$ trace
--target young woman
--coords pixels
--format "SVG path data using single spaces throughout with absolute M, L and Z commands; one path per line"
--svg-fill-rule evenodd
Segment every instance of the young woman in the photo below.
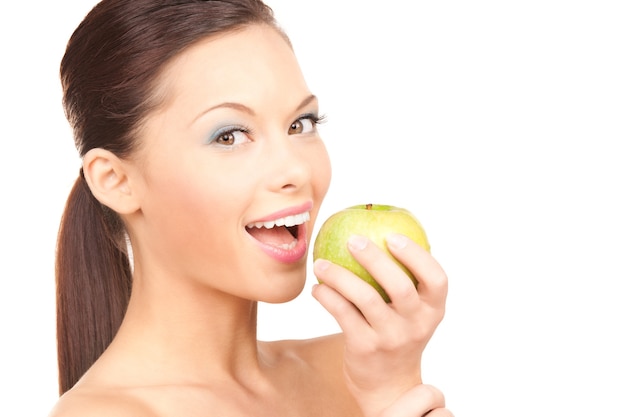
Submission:
M 86 17 L 70 38 L 61 66 L 64 104 L 84 164 L 66 205 L 59 235 L 57 265 L 58 337 L 61 398 L 51 416 L 389 416 L 450 416 L 440 391 L 421 382 L 420 355 L 443 315 L 448 282 L 443 271 L 429 254 L 401 235 L 388 236 L 389 249 L 420 280 L 417 291 L 401 270 L 367 239 L 355 235 L 349 245 L 353 255 L 384 285 L 392 301 L 387 305 L 374 289 L 341 267 L 318 259 L 313 272 L 325 283 L 314 288 L 313 295 L 338 321 L 343 333 L 306 341 L 259 342 L 256 337 L 257 301 L 283 303 L 299 295 L 305 283 L 307 249 L 313 224 L 330 182 L 330 163 L 317 129 L 319 101 L 307 86 L 287 38 L 275 22 L 271 10 L 259 0 L 103 0 Z

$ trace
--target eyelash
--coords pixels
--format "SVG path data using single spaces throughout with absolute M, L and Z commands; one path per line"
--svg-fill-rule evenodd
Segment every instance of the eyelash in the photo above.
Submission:
M 318 115 L 314 113 L 309 113 L 303 115 L 299 117 L 296 121 L 299 121 L 304 119 L 308 119 L 312 121 L 314 125 L 319 125 L 324 123 L 328 120 L 326 115 Z
M 319 116 L 314 113 L 309 113 L 302 115 L 292 122 L 288 130 L 291 135 L 291 129 L 298 129 L 298 123 L 302 129 L 304 126 L 303 120 L 307 120 L 311 125 L 310 127 L 311 131 L 303 132 L 295 132 L 292 134 L 304 134 L 313 133 L 317 131 L 317 126 L 325 121 L 325 116 Z

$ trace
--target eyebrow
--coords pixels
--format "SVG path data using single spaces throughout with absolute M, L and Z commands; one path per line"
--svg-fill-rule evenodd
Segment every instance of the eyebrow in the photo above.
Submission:
M 300 110 L 307 106 L 312 102 L 318 99 L 317 98 L 314 94 L 311 94 L 302 101 L 299 106 L 296 107 L 296 110 Z
M 255 117 L 256 113 L 251 108 L 243 104 L 235 102 L 223 102 L 207 109 L 198 114 L 192 121 L 191 124 L 195 123 L 197 120 L 206 114 L 214 110 L 222 108 L 229 108 L 243 112 Z M 304 99 L 296 108 L 297 112 L 298 111 L 309 105 L 309 104 L 314 101 L 318 99 L 313 93 Z

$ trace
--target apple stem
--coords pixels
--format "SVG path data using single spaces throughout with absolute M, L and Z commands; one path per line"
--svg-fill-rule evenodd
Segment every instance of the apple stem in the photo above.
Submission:
M 371 204 L 366 204 L 365 207 L 366 210 L 371 210 L 373 205 L 374 204 L 369 203 Z

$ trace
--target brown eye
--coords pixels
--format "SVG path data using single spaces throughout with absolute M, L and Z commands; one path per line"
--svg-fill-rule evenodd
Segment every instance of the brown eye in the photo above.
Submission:
M 229 128 L 228 130 L 222 131 L 216 134 L 213 139 L 211 139 L 209 143 L 217 146 L 226 147 L 235 147 L 250 141 L 249 135 L 249 131 L 245 129 L 237 127 L 238 128 Z
M 291 134 L 298 134 L 302 133 L 303 129 L 304 129 L 303 124 L 301 120 L 296 120 L 298 121 L 293 122 L 290 127 L 288 133 Z
M 314 116 L 305 116 L 293 122 L 290 126 L 288 132 L 289 135 L 298 134 L 303 134 L 314 132 L 316 128 L 316 124 L 318 123 L 318 119 Z
M 223 145 L 233 145 L 235 142 L 235 136 L 234 132 L 229 132 L 222 135 L 216 139 L 216 143 Z

